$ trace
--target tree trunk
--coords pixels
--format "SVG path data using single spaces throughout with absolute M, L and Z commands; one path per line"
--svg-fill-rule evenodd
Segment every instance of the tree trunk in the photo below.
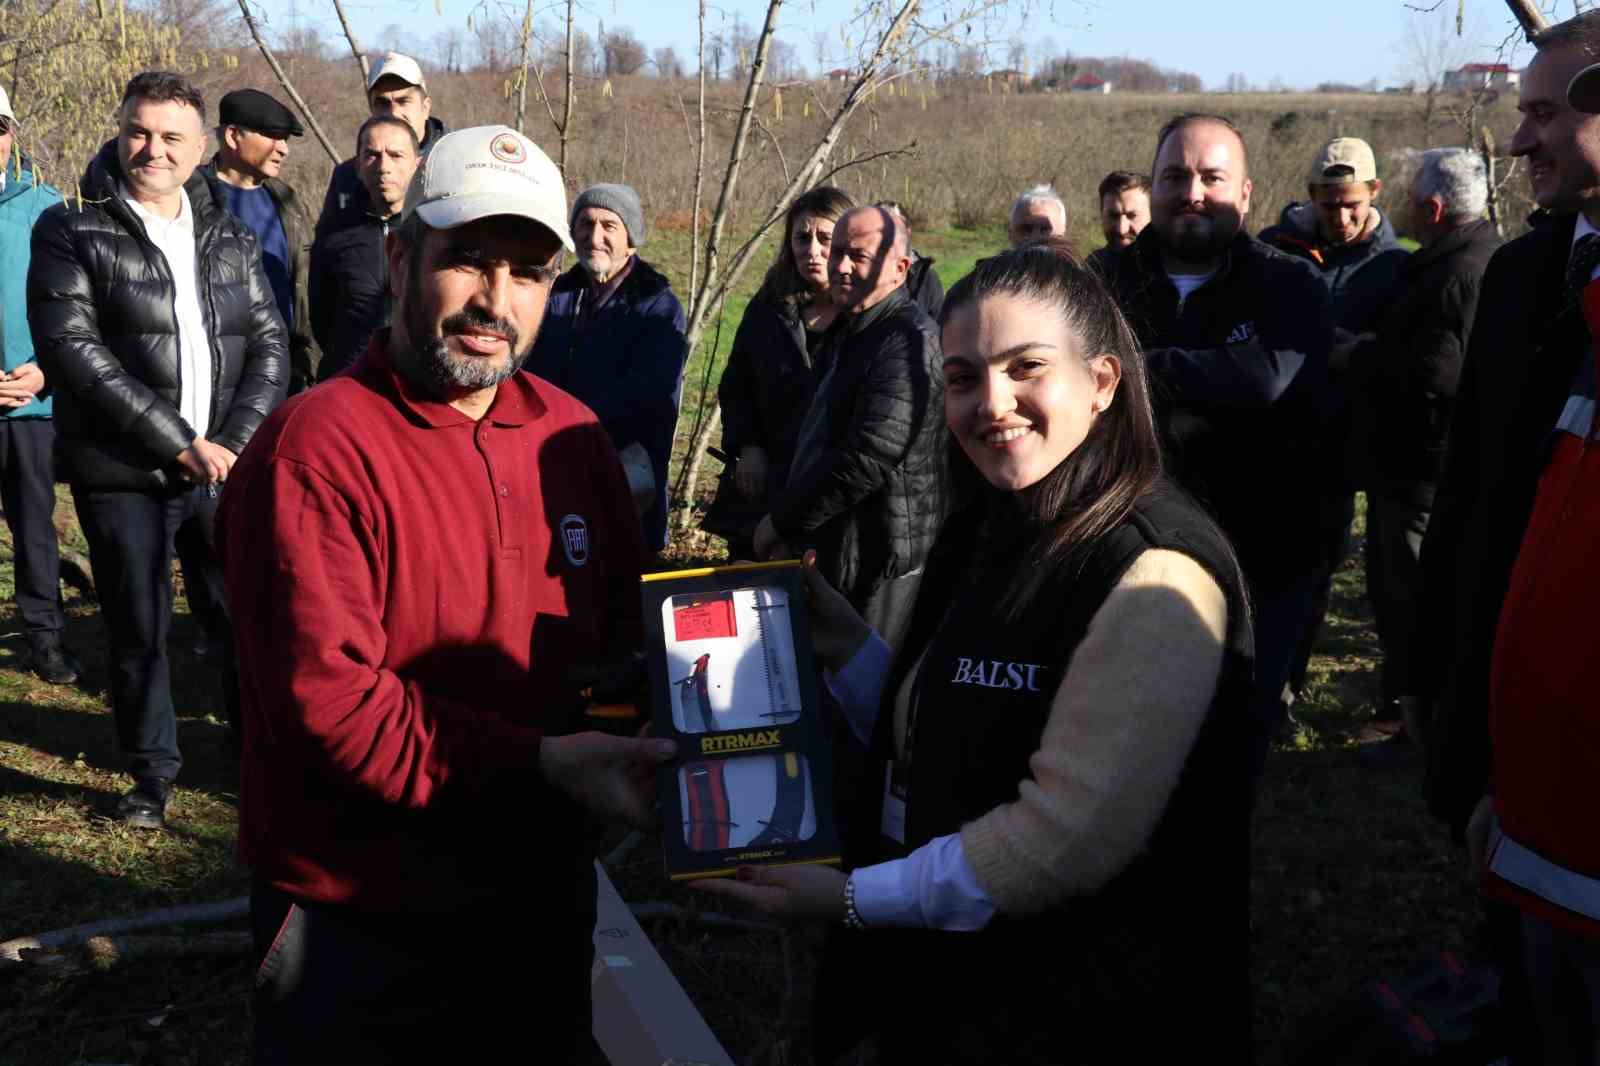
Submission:
M 877 46 L 850 87 L 827 129 L 761 224 L 729 260 L 727 271 L 717 275 L 717 246 L 742 157 L 754 99 L 765 64 L 766 53 L 780 0 L 772 0 L 746 96 L 746 104 L 730 155 L 730 163 L 707 242 L 705 275 L 693 293 L 686 332 L 688 352 L 692 354 L 698 347 L 711 318 L 747 268 L 767 231 L 783 218 L 793 200 L 812 183 L 837 142 L 851 116 L 867 96 L 879 72 L 918 9 L 920 0 L 905 0 L 878 41 Z M 686 528 L 691 518 L 695 491 L 703 457 L 720 418 L 720 406 L 700 426 L 690 442 L 682 474 L 678 480 L 679 528 Z
M 530 47 L 533 19 L 533 0 L 528 0 L 521 27 L 517 106 L 514 127 L 520 133 L 526 134 L 526 93 L 530 60 Z
M 575 39 L 575 0 L 568 0 L 567 6 L 565 65 L 565 94 L 563 118 L 560 129 L 560 153 L 559 168 L 565 180 L 567 176 L 568 146 L 570 128 L 574 103 L 574 82 L 573 55 Z

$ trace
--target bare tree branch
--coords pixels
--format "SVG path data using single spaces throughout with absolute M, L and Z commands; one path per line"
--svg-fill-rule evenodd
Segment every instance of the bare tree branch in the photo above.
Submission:
M 256 21 L 249 7 L 248 0 L 237 0 L 248 29 L 255 43 L 281 85 L 305 118 L 313 133 L 336 167 L 342 160 L 304 100 L 295 88 L 262 36 Z
M 697 150 L 691 226 L 691 278 L 689 290 L 691 297 L 698 291 L 697 283 L 701 265 L 700 218 L 702 208 L 706 138 L 706 115 L 705 104 L 706 90 L 705 57 L 706 44 L 705 23 L 707 0 L 698 0 L 698 90 L 697 94 L 698 124 Z
M 334 7 L 345 37 L 360 70 L 363 94 L 367 93 L 367 85 L 370 74 L 368 58 L 358 41 L 347 17 L 341 0 L 332 0 Z
M 782 146 L 778 139 L 768 127 L 763 123 L 759 117 L 755 117 L 753 121 L 757 127 L 769 140 L 776 152 L 786 183 L 791 180 L 791 176 L 788 164 L 783 152 Z
M 575 0 L 567 0 L 565 63 L 565 94 L 563 118 L 559 125 L 560 137 L 560 156 L 559 167 L 564 179 L 567 175 L 566 168 L 568 158 L 568 149 L 569 135 L 574 103 L 574 82 L 573 57 L 575 38 Z
M 765 71 L 767 58 L 783 0 L 769 0 L 767 15 L 757 42 L 744 97 L 729 154 L 729 161 L 713 214 L 706 244 L 706 271 L 700 289 L 694 296 L 689 333 L 691 338 L 696 336 L 696 325 L 703 327 L 707 312 L 706 297 L 717 280 L 719 247 L 734 191 L 737 186 L 749 129 Z
M 1532 0 L 1507 0 L 1508 5 L 1522 27 L 1528 41 L 1532 42 L 1549 26 L 1545 17 Z
M 533 0 L 527 0 L 526 6 L 521 26 L 520 41 L 519 72 L 517 82 L 518 97 L 514 128 L 520 133 L 526 134 L 525 124 L 526 114 L 526 92 L 530 61 L 530 42 L 532 35 L 533 9 Z

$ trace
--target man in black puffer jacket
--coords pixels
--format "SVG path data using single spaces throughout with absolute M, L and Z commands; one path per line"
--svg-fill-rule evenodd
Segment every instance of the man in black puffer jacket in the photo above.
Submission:
M 758 559 L 814 545 L 822 574 L 848 598 L 890 645 L 897 648 L 926 559 L 945 512 L 946 498 L 942 359 L 937 327 L 904 289 L 910 261 L 908 227 L 880 207 L 847 210 L 836 222 L 830 260 L 830 283 L 835 301 L 847 311 L 835 324 L 828 369 L 800 429 L 788 485 L 781 503 L 758 525 L 754 540 Z
M 81 179 L 81 198 L 51 208 L 34 227 L 28 283 L 29 320 L 37 355 L 55 394 L 59 473 L 69 483 L 89 547 L 111 645 L 111 696 L 120 741 L 136 783 L 117 808 L 124 823 L 160 828 L 170 787 L 181 765 L 165 644 L 171 615 L 170 559 L 174 532 L 188 517 L 199 516 L 208 536 L 220 486 L 258 426 L 286 394 L 289 372 L 287 335 L 252 231 L 217 206 L 198 167 L 205 147 L 205 101 L 181 75 L 148 71 L 131 80 L 122 99 L 119 137 L 103 146 Z M 221 577 L 212 564 L 205 576 L 222 603 Z

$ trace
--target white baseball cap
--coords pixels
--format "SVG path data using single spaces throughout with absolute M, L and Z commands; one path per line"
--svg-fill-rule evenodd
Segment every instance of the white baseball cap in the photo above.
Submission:
M 387 77 L 394 77 L 410 85 L 421 88 L 426 93 L 426 84 L 419 64 L 411 57 L 395 52 L 388 52 L 377 63 L 370 65 L 366 90 L 370 93 L 380 78 Z
M 428 149 L 408 188 L 404 209 L 406 217 L 414 210 L 431 229 L 452 229 L 488 216 L 516 215 L 539 223 L 555 234 L 569 252 L 576 251 L 568 228 L 566 189 L 558 168 L 534 142 L 506 125 L 472 127 L 444 135 Z
M 0 85 L 0 117 L 15 125 L 17 121 L 7 93 L 4 88 Z

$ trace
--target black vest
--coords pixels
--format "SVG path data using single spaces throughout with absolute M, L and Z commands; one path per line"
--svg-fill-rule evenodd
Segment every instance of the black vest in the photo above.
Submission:
M 834 936 L 818 992 L 819 1051 L 847 1045 L 864 1032 L 878 1031 L 885 1062 L 1097 1062 L 1120 1046 L 1131 1061 L 1143 1061 L 1153 1035 L 1170 1034 L 1187 1052 L 1223 1040 L 1248 1040 L 1248 860 L 1251 632 L 1241 577 L 1225 539 L 1189 498 L 1164 481 L 1139 501 L 1127 520 L 1055 571 L 1018 620 L 1007 619 L 1001 603 L 1019 566 L 1032 565 L 1036 536 L 994 499 L 950 517 L 933 550 L 903 652 L 888 683 L 846 858 L 857 866 L 898 857 L 1017 797 L 1067 665 L 1096 613 L 1135 559 L 1147 549 L 1173 549 L 1197 559 L 1228 597 L 1229 619 L 1225 662 L 1210 709 L 1169 804 L 1143 854 L 1098 893 L 1032 919 L 995 918 L 981 934 L 882 930 Z M 894 696 L 926 648 L 914 687 L 904 848 L 879 833 L 885 762 L 892 754 Z M 1131 1013 L 1157 1007 L 1169 1018 L 1140 1025 Z

